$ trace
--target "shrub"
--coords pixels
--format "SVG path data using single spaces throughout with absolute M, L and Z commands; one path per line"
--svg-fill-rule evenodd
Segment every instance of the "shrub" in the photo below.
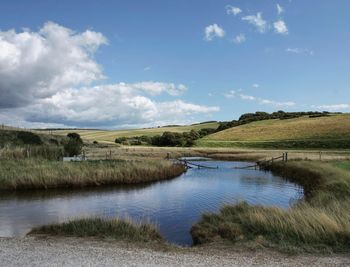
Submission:
M 23 144 L 34 145 L 39 145 L 44 144 L 39 136 L 40 135 L 35 134 L 31 132 L 20 131 L 18 132 L 17 133 L 17 137 Z
M 71 157 L 74 156 L 81 154 L 83 143 L 82 139 L 81 139 L 79 134 L 75 133 L 70 133 L 66 136 L 70 139 L 68 141 L 64 146 L 64 150 L 66 155 Z

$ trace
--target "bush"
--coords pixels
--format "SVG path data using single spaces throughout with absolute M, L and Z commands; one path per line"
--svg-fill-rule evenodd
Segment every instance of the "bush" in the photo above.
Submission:
M 79 134 L 75 133 L 70 133 L 66 136 L 70 139 L 68 141 L 64 146 L 64 150 L 66 155 L 70 157 L 78 155 L 80 155 L 82 150 L 83 144 L 83 142 Z
M 23 144 L 34 145 L 39 145 L 44 144 L 39 136 L 40 135 L 35 134 L 31 132 L 20 131 L 17 133 L 17 137 Z

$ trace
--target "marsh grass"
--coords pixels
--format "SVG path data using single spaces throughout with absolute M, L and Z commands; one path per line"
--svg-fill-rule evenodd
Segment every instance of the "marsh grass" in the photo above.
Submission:
M 191 233 L 195 244 L 200 244 L 223 240 L 227 240 L 234 243 L 245 242 L 254 242 L 266 247 L 273 247 L 286 252 L 306 251 L 311 252 L 350 252 L 350 173 L 336 167 L 331 163 L 296 161 L 285 164 L 281 163 L 275 164 L 271 168 L 274 173 L 287 177 L 291 180 L 304 186 L 307 195 L 305 200 L 300 201 L 288 210 L 274 207 L 251 206 L 244 202 L 236 205 L 223 207 L 218 214 L 204 214 L 200 222 L 192 226 Z
M 64 151 L 63 147 L 59 146 L 47 145 L 42 145 L 36 146 L 30 145 L 32 146 L 14 146 L 16 147 L 7 146 L 0 148 L 0 159 L 14 159 L 14 160 L 30 158 L 36 158 L 50 160 L 57 160 L 63 157 L 64 153 Z
M 84 218 L 82 219 L 72 220 L 68 222 L 48 225 L 35 228 L 30 231 L 28 235 L 47 235 L 56 236 L 79 237 L 95 237 L 105 239 L 123 240 L 133 242 L 164 242 L 156 227 L 149 223 L 139 222 L 135 223 L 129 219 L 113 219 L 91 218 Z
M 101 161 L 71 162 L 51 161 L 39 159 L 10 160 L 4 159 L 0 159 L 0 190 L 46 189 L 51 188 L 74 187 L 82 187 L 119 184 L 130 184 L 145 183 L 173 178 L 184 172 L 184 167 L 164 160 L 123 161 Z

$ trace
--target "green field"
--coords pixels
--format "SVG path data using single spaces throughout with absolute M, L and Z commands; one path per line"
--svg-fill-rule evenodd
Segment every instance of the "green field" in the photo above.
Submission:
M 151 136 L 160 135 L 167 131 L 170 132 L 180 132 L 178 133 L 188 132 L 192 130 L 199 130 L 205 128 L 209 128 L 216 129 L 220 125 L 216 122 L 210 122 L 208 123 L 195 124 L 187 126 L 173 126 L 167 127 L 147 128 L 141 129 L 119 130 L 87 130 L 81 129 L 75 130 L 77 129 L 60 130 L 50 131 L 51 133 L 61 135 L 66 135 L 67 133 L 74 132 L 79 133 L 83 140 L 92 141 L 96 141 L 104 143 L 113 143 L 117 137 L 130 137 L 146 135 L 147 136 Z
M 330 148 L 337 149 L 343 149 L 350 148 L 350 114 L 344 114 L 325 117 L 310 118 L 307 116 L 293 119 L 279 120 L 267 120 L 255 122 L 221 131 L 211 135 L 207 136 L 202 139 L 197 141 L 197 146 L 208 147 L 226 147 L 249 148 L 272 148 L 276 149 L 281 148 L 310 148 L 314 149 L 321 148 L 326 149 Z

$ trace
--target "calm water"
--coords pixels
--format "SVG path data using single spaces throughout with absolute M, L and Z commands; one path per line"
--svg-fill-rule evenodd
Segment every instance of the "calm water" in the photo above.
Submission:
M 158 225 L 162 235 L 170 242 L 183 245 L 191 245 L 192 241 L 189 231 L 192 225 L 199 220 L 202 212 L 217 212 L 222 205 L 235 203 L 244 200 L 251 204 L 259 204 L 287 208 L 298 199 L 302 197 L 302 189 L 298 186 L 272 174 L 253 170 L 236 170 L 231 168 L 237 166 L 246 166 L 248 163 L 213 161 L 196 161 L 196 163 L 208 166 L 218 166 L 218 169 L 191 169 L 186 173 L 173 180 L 140 186 L 123 186 L 84 190 L 45 191 L 7 194 L 1 193 L 0 200 L 0 236 L 4 237 L 13 236 L 24 236 L 32 227 L 55 222 L 62 222 L 72 218 L 91 216 L 111 217 L 120 216 L 127 216 L 137 220 L 146 219 Z

